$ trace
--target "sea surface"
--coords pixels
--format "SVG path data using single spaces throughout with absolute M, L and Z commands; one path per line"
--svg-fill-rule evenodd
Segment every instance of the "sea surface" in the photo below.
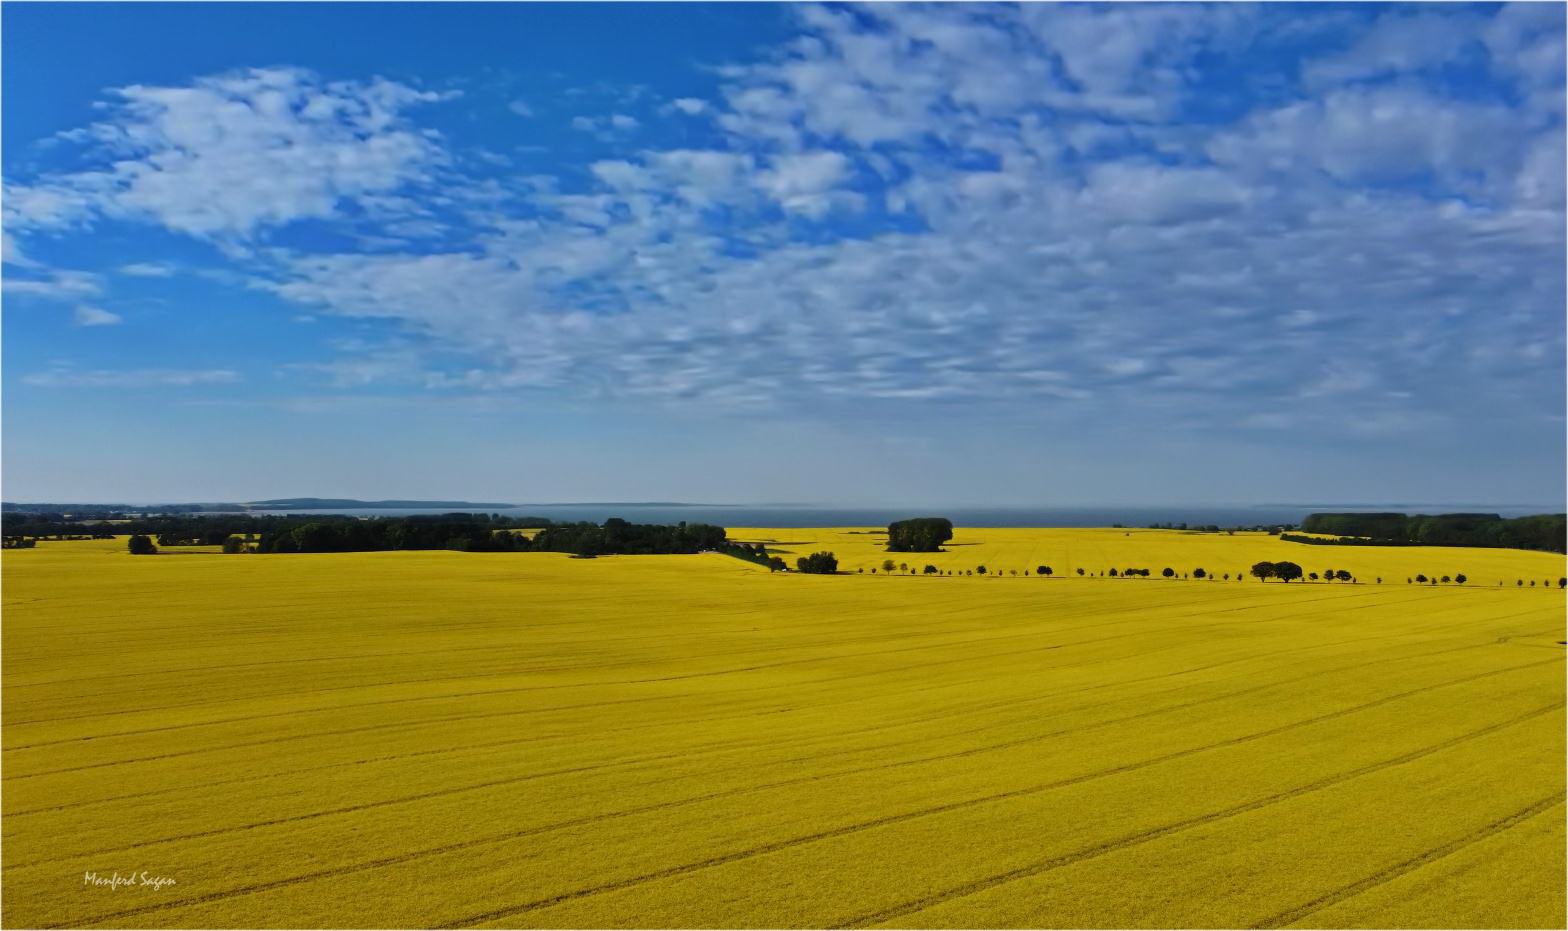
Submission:
M 482 512 L 514 517 L 531 516 L 560 521 L 590 521 L 598 523 L 615 516 L 634 523 L 674 524 L 682 521 L 732 527 L 878 527 L 906 517 L 945 516 L 961 527 L 1107 527 L 1119 524 L 1129 527 L 1145 527 L 1152 524 L 1242 526 L 1298 524 L 1310 513 L 1321 511 L 1379 510 L 1429 514 L 1462 511 L 1500 514 L 1505 517 L 1539 513 L 1561 513 L 1562 507 L 1515 505 L 1431 505 L 1413 504 L 1369 505 L 1147 506 L 845 508 L 801 506 L 626 504 L 535 504 Z M 357 516 L 394 516 L 452 513 L 451 509 L 347 509 L 328 511 L 256 511 L 262 514 L 345 514 Z

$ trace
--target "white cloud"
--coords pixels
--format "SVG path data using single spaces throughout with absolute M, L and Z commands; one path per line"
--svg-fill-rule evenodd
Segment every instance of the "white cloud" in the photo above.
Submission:
M 1302 69 L 1303 78 L 1309 88 L 1315 88 L 1373 77 L 1412 72 L 1441 65 L 1456 59 L 1467 45 L 1476 41 L 1476 22 L 1463 12 L 1421 12 L 1407 13 L 1395 6 L 1393 12 L 1380 18 L 1348 50 L 1306 63 Z
M 536 115 L 534 108 L 524 101 L 519 99 L 511 101 L 508 105 L 508 110 L 514 114 L 523 117 L 532 117 Z
M 709 108 L 707 102 L 696 98 L 677 98 L 670 103 L 672 108 L 689 116 L 694 116 L 704 112 Z
M 570 125 L 573 129 L 592 134 L 601 141 L 614 142 L 639 127 L 641 122 L 631 116 L 617 113 L 599 117 L 593 117 L 580 115 L 572 118 Z
M 42 274 L 43 278 L 21 278 L 13 274 L 6 275 L 0 285 L 6 293 L 58 300 L 79 300 L 85 297 L 99 296 L 103 290 L 100 276 L 92 273 L 61 269 L 46 269 L 36 263 L 28 263 L 32 274 Z
M 74 309 L 73 317 L 74 325 L 84 327 L 110 326 L 120 324 L 124 318 L 116 314 L 99 308 L 86 305 L 80 305 Z
M 1253 173 L 1301 173 L 1318 169 L 1343 182 L 1376 183 L 1416 178 L 1430 171 L 1452 184 L 1467 175 L 1511 176 L 1516 167 L 1516 141 L 1525 131 L 1517 116 L 1501 106 L 1438 98 L 1419 89 L 1400 87 L 1338 90 L 1319 100 L 1291 104 L 1250 118 L 1238 129 L 1218 135 L 1207 148 L 1217 162 Z
M 364 189 L 356 198 L 386 217 L 360 252 L 257 251 L 251 282 L 315 313 L 357 317 L 383 340 L 335 349 L 341 358 L 299 369 L 347 385 L 387 382 L 460 392 L 547 390 L 585 396 L 782 407 L 977 400 L 1047 412 L 1110 410 L 1175 423 L 1245 426 L 1258 405 L 1291 405 L 1251 425 L 1365 423 L 1507 397 L 1536 414 L 1552 399 L 1540 386 L 1561 373 L 1563 276 L 1561 124 L 1481 92 L 1455 97 L 1420 74 L 1430 62 L 1478 53 L 1474 45 L 1411 51 L 1432 14 L 1350 34 L 1343 54 L 1308 64 L 1310 87 L 1264 65 L 1286 27 L 1328 30 L 1310 16 L 1208 6 L 886 6 L 800 9 L 801 37 L 752 63 L 725 67 L 713 103 L 672 107 L 676 135 L 627 134 L 636 118 L 578 116 L 571 124 L 607 143 L 597 161 L 542 175 L 479 182 L 451 169 L 442 188 Z M 1539 29 L 1499 18 L 1489 45 L 1525 56 L 1507 79 L 1546 94 Z M 80 223 L 77 203 L 44 184 L 30 189 L 42 214 Z M 419 133 L 394 108 L 376 133 Z M 658 139 L 703 138 L 702 147 L 656 146 Z M 439 151 L 411 164 L 423 170 L 449 162 Z M 64 191 L 99 203 L 86 180 Z M 1236 70 L 1200 83 L 1217 60 Z M 418 249 L 398 241 L 397 232 L 427 236 Z
M 120 274 L 136 277 L 171 277 L 176 273 L 173 266 L 166 263 L 150 262 L 125 264 L 118 269 Z
M 1243 208 L 1253 193 L 1236 178 L 1214 169 L 1170 167 L 1140 162 L 1112 162 L 1095 165 L 1089 172 L 1089 183 L 1083 198 L 1085 206 L 1111 219 L 1153 223 L 1183 222 L 1207 219 Z
M 1480 33 L 1490 53 L 1494 68 L 1516 80 L 1522 89 L 1527 104 L 1539 115 L 1554 116 L 1560 120 L 1564 114 L 1565 32 L 1565 7 L 1558 3 L 1513 2 L 1505 5 Z
M 0 233 L 0 259 L 3 263 L 23 267 L 29 267 L 37 264 L 25 256 L 13 237 L 8 233 Z
M 240 380 L 239 374 L 231 370 L 219 369 L 197 370 L 134 369 L 128 370 L 98 370 L 82 371 L 65 368 L 57 369 L 23 376 L 21 380 L 26 384 L 43 387 L 96 388 L 130 388 L 179 387 L 233 383 Z
M 756 179 L 757 186 L 788 210 L 814 215 L 819 215 L 831 206 L 830 192 L 847 178 L 849 171 L 849 160 L 842 153 L 835 151 L 817 151 L 774 157 L 769 169 L 760 173 Z
M 369 82 L 327 82 L 299 69 L 251 70 L 198 80 L 185 87 L 129 86 L 116 90 L 105 119 L 73 137 L 92 144 L 86 157 L 92 167 L 73 173 L 46 175 L 29 184 L 7 186 L 4 217 L 8 229 L 23 230 L 89 223 L 99 216 L 152 221 L 175 231 L 202 237 L 239 236 L 303 219 L 334 217 L 343 202 L 429 180 L 445 156 L 429 135 L 407 126 L 402 110 L 447 97 L 379 79 Z

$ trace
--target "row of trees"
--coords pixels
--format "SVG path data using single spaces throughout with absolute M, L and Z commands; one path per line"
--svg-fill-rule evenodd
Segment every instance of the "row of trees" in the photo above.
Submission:
M 1464 585 L 1470 580 L 1466 575 L 1459 573 L 1451 577 L 1447 575 L 1429 577 L 1423 573 L 1407 579 L 1407 584 L 1455 584 Z M 1527 586 L 1535 587 L 1537 583 L 1533 580 L 1517 579 L 1516 586 L 1521 587 Z M 1560 578 L 1557 583 L 1558 588 L 1568 588 L 1568 578 Z M 1541 587 L 1551 588 L 1553 583 L 1548 579 L 1541 581 Z M 1496 585 L 1503 586 L 1504 582 L 1500 579 Z

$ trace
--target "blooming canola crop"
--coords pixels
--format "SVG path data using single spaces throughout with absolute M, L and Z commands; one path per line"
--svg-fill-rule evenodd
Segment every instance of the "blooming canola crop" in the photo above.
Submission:
M 1543 927 L 1564 925 L 1564 603 L 1561 556 L 1517 551 L 1309 546 L 1258 536 L 1119 530 L 959 530 L 943 554 L 885 554 L 873 534 L 835 530 L 733 529 L 787 557 L 832 549 L 849 576 L 782 575 L 725 555 L 571 558 L 550 554 L 428 552 L 232 555 L 194 549 L 131 557 L 121 541 L 53 542 L 4 553 L 4 921 L 8 926 L 131 927 Z M 1244 571 L 1257 560 L 1351 569 L 1359 583 L 1202 582 L 1179 573 Z M 885 560 L 958 569 L 981 563 L 1020 575 L 915 577 L 857 574 Z M 1150 567 L 1152 578 L 1077 577 L 1079 568 Z M 1468 575 L 1466 586 L 1405 584 L 1415 572 Z

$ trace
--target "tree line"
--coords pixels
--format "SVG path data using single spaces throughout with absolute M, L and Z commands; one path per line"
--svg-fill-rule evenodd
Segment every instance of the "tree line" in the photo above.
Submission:
M 511 517 L 494 514 L 453 512 L 437 515 L 360 518 L 343 515 L 261 515 L 240 513 L 228 514 L 164 514 L 129 518 L 124 520 L 70 519 L 61 514 L 35 513 L 6 514 L 3 519 L 4 535 L 45 539 L 57 538 L 61 534 L 85 534 L 95 537 L 129 534 L 144 534 L 165 540 L 168 546 L 195 545 L 219 545 L 231 536 L 278 535 L 309 524 L 356 522 L 368 524 L 414 522 L 455 522 L 481 524 L 493 529 L 534 529 L 552 526 L 554 522 L 547 518 L 527 516 Z
M 1515 548 L 1541 550 L 1562 553 L 1568 548 L 1568 516 L 1561 514 L 1544 514 L 1505 519 L 1496 514 L 1464 513 L 1433 515 L 1410 515 L 1394 512 L 1370 513 L 1316 513 L 1308 516 L 1301 526 L 1302 532 L 1363 539 L 1325 539 L 1282 534 L 1280 539 L 1316 545 L 1423 545 Z
M 561 552 L 584 557 L 618 554 L 693 553 L 720 548 L 726 541 L 725 528 L 699 523 L 668 525 L 634 524 L 616 517 L 599 524 L 589 522 L 557 523 L 543 519 L 454 514 L 449 515 L 372 518 L 337 517 L 287 518 L 200 518 L 195 526 L 189 524 L 157 534 L 133 533 L 128 546 L 133 553 L 155 553 L 157 546 L 223 545 L 226 552 L 241 552 L 248 545 L 257 553 L 316 553 L 403 550 L 455 550 L 469 552 Z M 517 531 L 532 528 L 519 523 L 544 524 L 533 538 Z M 254 519 L 262 522 L 259 530 L 247 529 Z M 254 544 L 237 542 L 254 538 Z

